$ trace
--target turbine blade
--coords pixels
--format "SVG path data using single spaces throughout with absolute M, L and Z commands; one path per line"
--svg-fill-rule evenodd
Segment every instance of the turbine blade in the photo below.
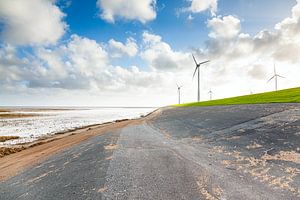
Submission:
M 179 89 L 179 86 L 176 82 L 176 85 Z
M 271 77 L 267 82 L 270 82 L 274 77 L 275 79 L 275 75 Z
M 276 75 L 276 71 L 275 62 L 274 63 L 274 75 Z
M 193 54 L 192 55 L 193 59 L 196 65 L 198 65 L 198 64 Z
M 283 78 L 287 78 L 282 76 L 280 76 L 282 75 L 278 75 L 276 76 Z
M 208 59 L 207 61 L 205 61 L 198 64 L 200 65 L 210 62 Z
M 195 69 L 195 70 L 193 74 L 193 79 L 195 75 L 198 68 L 198 65 Z

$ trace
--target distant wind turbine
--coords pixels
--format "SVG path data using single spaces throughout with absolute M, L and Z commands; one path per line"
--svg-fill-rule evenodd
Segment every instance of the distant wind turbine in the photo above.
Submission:
M 212 100 L 212 95 L 213 93 L 211 89 L 210 90 L 209 92 L 208 92 L 210 96 L 210 100 Z
M 198 64 L 193 54 L 192 55 L 193 59 L 196 65 L 195 72 L 194 70 L 193 79 L 198 69 L 198 94 L 197 99 L 199 103 L 200 101 L 200 66 L 203 64 L 210 62 L 209 60 L 199 63 Z
M 282 76 L 278 74 L 277 75 L 275 64 L 274 62 L 274 75 L 267 81 L 269 82 L 273 79 L 275 79 L 275 91 L 279 90 L 278 89 L 278 77 L 282 78 L 286 78 Z
M 181 85 L 180 87 L 177 83 L 176 86 L 177 84 L 178 96 L 178 104 L 182 103 L 181 102 L 180 99 L 181 101 L 181 96 L 180 91 L 181 93 L 181 88 L 184 86 Z

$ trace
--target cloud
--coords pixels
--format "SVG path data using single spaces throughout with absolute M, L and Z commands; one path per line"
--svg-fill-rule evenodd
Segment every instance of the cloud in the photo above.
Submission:
M 186 67 L 185 63 L 189 60 L 189 55 L 186 53 L 178 51 L 174 51 L 170 46 L 170 45 L 163 41 L 162 42 L 162 38 L 158 35 L 152 34 L 148 32 L 144 32 L 143 35 L 143 43 L 144 45 L 143 50 L 141 53 L 141 57 L 148 62 L 150 66 L 152 69 L 165 71 L 170 70 L 177 70 Z
M 297 40 L 298 43 L 300 40 L 300 1 L 298 0 L 297 0 L 297 4 L 293 7 L 292 12 L 292 16 L 285 19 L 281 22 L 277 24 L 276 23 L 275 29 L 279 31 L 285 39 L 290 39 L 288 38 L 292 37 Z
M 57 88 L 67 90 L 79 90 L 105 92 L 109 92 L 118 91 L 124 93 L 132 91 L 143 90 L 153 87 L 159 87 L 162 83 L 168 81 L 163 73 L 159 73 L 152 71 L 141 71 L 135 66 L 125 68 L 121 66 L 114 66 L 109 63 L 108 53 L 105 50 L 102 45 L 93 40 L 73 34 L 70 39 L 66 44 L 62 44 L 56 47 L 36 47 L 33 54 L 24 58 L 19 58 L 15 48 L 9 45 L 0 49 L 0 77 L 1 89 L 11 93 L 16 91 L 15 85 L 23 89 L 41 89 L 46 88 L 50 90 Z
M 215 17 L 208 21 L 208 27 L 211 28 L 211 32 L 209 33 L 209 37 L 214 38 L 229 39 L 237 36 L 241 29 L 240 20 L 233 16 L 229 15 L 227 16 L 222 17 L 224 18 L 219 17 Z
M 101 44 L 93 40 L 73 34 L 69 40 L 60 45 L 35 47 L 33 54 L 20 56 L 14 46 L 7 44 L 0 47 L 0 88 L 2 92 L 18 93 L 24 91 L 30 92 L 53 91 L 61 90 L 65 94 L 80 94 L 82 99 L 85 93 L 88 100 L 93 95 L 100 100 L 107 97 L 118 99 L 151 103 L 155 101 L 159 105 L 165 104 L 176 103 L 176 82 L 184 85 L 182 96 L 184 102 L 196 100 L 196 79 L 192 80 L 192 74 L 195 67 L 190 52 L 175 49 L 159 35 L 145 31 L 142 35 L 141 45 L 130 37 L 123 43 L 112 39 L 106 44 Z M 291 16 L 278 23 L 273 30 L 263 30 L 252 36 L 243 32 L 239 18 L 231 15 L 214 17 L 206 23 L 209 30 L 209 37 L 203 48 L 196 51 L 195 55 L 198 60 L 211 59 L 210 63 L 201 68 L 201 90 L 202 100 L 209 98 L 208 91 L 212 89 L 215 98 L 219 98 L 250 93 L 250 90 L 254 92 L 261 92 L 274 89 L 274 84 L 265 82 L 273 75 L 273 59 L 276 64 L 278 73 L 288 78 L 279 81 L 279 88 L 293 87 L 300 84 L 299 79 L 300 70 L 299 65 L 300 60 L 298 55 L 300 45 L 299 36 L 299 2 L 293 9 Z M 145 62 L 143 70 L 138 66 L 114 66 L 112 61 L 115 57 L 137 55 Z M 120 100 L 115 100 L 117 104 Z
M 273 30 L 262 30 L 252 37 L 246 33 L 242 33 L 241 29 L 240 20 L 236 17 L 231 16 L 215 17 L 208 21 L 207 25 L 210 30 L 208 41 L 206 43 L 206 48 L 199 50 L 202 56 L 204 55 L 212 60 L 210 67 L 211 69 L 211 78 L 207 80 L 207 85 L 213 85 L 217 88 L 222 88 L 225 92 L 226 88 L 231 88 L 227 95 L 232 96 L 237 94 L 241 94 L 246 91 L 247 85 L 251 86 L 251 90 L 255 92 L 260 91 L 264 91 L 273 89 L 273 84 L 267 84 L 266 80 L 272 76 L 273 72 L 273 61 L 275 61 L 278 72 L 285 76 L 288 74 L 288 78 L 281 80 L 281 88 L 295 87 L 299 81 L 296 75 L 300 73 L 300 69 L 298 65 L 300 61 L 298 54 L 300 50 L 299 30 L 300 12 L 299 2 L 292 10 L 292 16 L 283 20 L 276 25 Z M 234 83 L 240 83 L 235 86 Z M 236 94 L 232 91 L 238 91 Z M 223 97 L 225 94 L 223 91 Z
M 213 16 L 217 11 L 217 0 L 187 0 L 191 2 L 190 8 L 189 6 L 188 8 L 184 9 L 184 11 L 188 11 L 194 13 L 200 13 L 209 10 Z
M 117 58 L 121 57 L 125 55 L 131 57 L 132 57 L 136 55 L 138 51 L 138 47 L 135 40 L 131 37 L 126 40 L 126 44 L 124 44 L 120 42 L 113 40 L 115 39 L 110 39 L 108 43 L 109 49 L 110 49 L 111 57 Z
M 116 18 L 119 18 L 127 20 L 137 20 L 143 23 L 145 23 L 149 21 L 151 21 L 156 18 L 156 13 L 155 8 L 156 4 L 156 0 L 113 0 L 115 1 L 109 0 L 98 0 L 97 3 L 97 7 L 102 10 L 100 17 L 105 20 L 111 23 L 114 23 Z
M 28 1 L 18 0 L 0 0 L 0 22 L 3 23 L 3 28 L 1 32 L 1 38 L 4 42 L 16 45 L 32 45 L 51 44 L 55 44 L 64 34 L 66 30 L 67 26 L 63 19 L 65 15 L 51 0 L 32 0 Z
M 41 48 L 37 50 L 36 55 L 39 61 L 39 67 L 43 69 L 44 73 L 40 75 L 38 79 L 33 80 L 29 80 L 29 87 L 52 87 L 70 89 L 90 89 L 92 86 L 96 78 L 101 78 L 97 76 L 107 68 L 108 64 L 108 58 L 107 53 L 100 44 L 93 40 L 75 35 L 72 35 L 70 40 L 67 44 L 59 46 L 53 49 Z

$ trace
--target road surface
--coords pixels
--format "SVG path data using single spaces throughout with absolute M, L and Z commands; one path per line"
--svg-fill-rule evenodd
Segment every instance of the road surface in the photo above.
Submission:
M 91 138 L 56 154 L 41 163 L 34 165 L 12 178 L 0 183 L 0 199 L 85 199 L 161 199 L 166 200 L 185 199 L 230 200 L 234 199 L 273 200 L 292 200 L 300 199 L 300 104 L 268 104 L 261 105 L 224 106 L 179 108 L 163 109 L 160 115 L 152 119 L 129 125 L 121 129 L 112 131 Z

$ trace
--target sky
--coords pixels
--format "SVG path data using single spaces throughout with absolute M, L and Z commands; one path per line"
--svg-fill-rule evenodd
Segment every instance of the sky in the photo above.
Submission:
M 192 57 L 193 53 L 198 61 L 211 60 L 208 64 L 203 65 L 200 70 L 201 100 L 209 100 L 211 89 L 213 99 L 275 90 L 274 80 L 268 81 L 274 74 L 274 64 L 278 74 L 284 77 L 279 79 L 278 88 L 282 89 L 300 86 L 300 4 L 300 0 L 128 0 L 0 0 L 0 106 L 163 106 L 177 103 L 178 96 L 176 84 L 182 85 L 181 96 L 182 102 L 193 102 L 197 100 L 197 78 L 192 78 L 195 67 Z

